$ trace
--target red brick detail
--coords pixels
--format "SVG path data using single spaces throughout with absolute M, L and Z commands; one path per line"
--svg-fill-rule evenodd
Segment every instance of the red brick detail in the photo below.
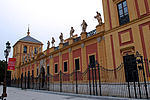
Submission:
M 113 62 L 114 69 L 116 69 L 116 64 L 115 57 L 114 46 L 112 34 L 110 37 L 112 50 Z M 114 72 L 115 78 L 117 78 L 117 74 L 115 70 Z
M 147 55 L 145 42 L 143 30 L 143 26 L 149 25 L 149 29 L 150 27 L 150 21 L 147 22 L 139 25 L 140 34 L 142 46 L 143 54 L 144 54 L 144 58 L 147 59 Z M 150 76 L 149 67 L 147 63 L 147 60 L 146 63 L 146 73 L 148 78 Z
M 86 58 L 87 60 L 86 60 L 87 61 L 87 65 L 89 64 L 89 61 L 88 61 L 88 54 L 96 53 L 95 57 L 96 56 L 96 59 L 94 59 L 98 61 L 98 49 L 97 49 L 97 43 L 91 44 L 90 45 L 86 46 Z M 88 66 L 87 66 L 88 67 Z
M 65 60 L 69 60 L 69 53 L 66 53 L 62 55 L 62 60 L 64 61 Z
M 24 68 L 22 68 L 22 72 L 24 72 Z
M 83 80 L 83 73 L 79 71 L 77 73 L 77 80 Z M 76 73 L 74 73 L 73 76 L 74 76 L 74 80 L 76 80 Z
M 54 63 L 53 67 L 54 65 L 53 72 L 55 75 L 55 63 L 57 63 L 58 65 L 58 71 L 59 73 L 59 56 L 57 56 L 53 58 L 54 62 Z
M 110 7 L 109 0 L 107 0 L 107 6 L 109 18 L 110 29 L 112 29 L 112 25 L 111 18 Z
M 86 53 L 87 65 L 89 65 L 88 56 L 90 54 L 91 54 L 95 53 L 96 55 L 95 54 L 96 58 L 95 60 L 99 61 L 98 60 L 98 50 L 97 43 L 95 43 L 87 46 L 86 47 Z M 92 70 L 91 68 L 90 72 L 90 76 L 91 76 L 90 80 L 92 80 Z M 98 79 L 98 76 L 99 78 L 97 71 L 96 73 L 96 79 Z M 88 79 L 89 81 L 89 70 L 87 75 Z M 95 70 L 93 70 L 94 71 L 94 75 L 93 76 L 95 80 Z
M 55 63 L 59 62 L 59 56 L 57 56 L 53 58 L 54 62 Z
M 60 79 L 59 75 L 60 76 L 59 74 L 55 74 L 53 78 L 54 81 L 59 81 L 59 77 Z
M 139 1 L 135 0 L 135 4 L 138 17 L 139 18 L 146 15 L 150 13 L 149 9 L 148 2 L 147 0 L 144 0 L 146 10 L 146 14 L 142 15 L 140 15 L 140 12 L 138 2 Z
M 34 70 L 34 64 L 32 64 L 32 70 Z
M 133 43 L 133 37 L 131 28 L 130 28 L 128 29 L 127 29 L 118 33 L 119 38 L 119 42 L 120 46 L 128 45 L 129 44 Z M 122 42 L 121 37 L 122 34 L 126 33 L 129 32 L 130 36 L 130 41 L 124 42 Z
M 62 76 L 62 81 L 70 81 L 70 75 L 65 73 L 63 73 Z
M 28 71 L 30 71 L 30 66 L 28 66 Z
M 68 63 L 67 69 L 69 74 L 69 53 L 66 53 L 62 55 L 62 72 L 64 71 L 64 63 L 63 62 L 66 60 L 68 60 L 67 64 Z
M 75 66 L 74 62 L 74 58 L 80 57 L 80 68 L 82 73 L 82 59 L 81 52 L 81 48 L 78 49 L 74 50 L 73 51 L 73 70 L 75 70 L 75 68 L 74 64 Z

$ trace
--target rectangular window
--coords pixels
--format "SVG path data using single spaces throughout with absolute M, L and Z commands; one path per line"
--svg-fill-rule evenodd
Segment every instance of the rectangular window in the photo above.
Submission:
M 90 57 L 89 55 L 89 59 L 90 65 L 91 67 L 95 67 L 95 55 L 91 55 Z
M 58 73 L 58 64 L 55 64 L 55 73 Z
M 80 64 L 79 59 L 75 59 L 75 70 L 80 70 Z
M 120 25 L 121 25 L 125 24 L 129 22 L 129 17 L 127 4 L 126 0 L 123 1 L 117 4 L 118 11 L 119 21 Z
M 27 46 L 24 46 L 24 51 L 22 52 L 27 53 Z
M 67 72 L 67 62 L 64 62 L 64 72 Z
M 34 54 L 37 54 L 37 48 L 34 48 Z
M 47 73 L 49 76 L 49 65 L 47 65 Z

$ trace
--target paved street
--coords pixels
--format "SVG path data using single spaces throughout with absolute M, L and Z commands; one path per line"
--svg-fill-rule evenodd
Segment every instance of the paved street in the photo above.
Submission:
M 63 93 L 55 92 L 39 90 L 29 90 L 31 89 L 26 90 L 22 90 L 19 88 L 8 87 L 7 90 L 8 98 L 7 96 L 6 100 L 69 100 L 67 99 L 72 100 L 133 100 L 131 99 L 119 98 L 109 97 L 101 96 L 103 97 L 97 96 L 81 95 L 71 94 Z M 0 86 L 0 94 L 2 94 L 2 86 Z

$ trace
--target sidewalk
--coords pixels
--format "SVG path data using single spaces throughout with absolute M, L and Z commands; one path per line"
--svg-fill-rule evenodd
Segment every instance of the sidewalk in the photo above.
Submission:
M 67 99 L 74 100 L 142 100 L 140 99 L 135 99 L 123 98 L 115 97 L 99 96 L 94 96 L 88 95 L 76 94 L 55 92 L 49 91 L 39 90 L 35 90 L 29 89 L 23 90 L 19 88 L 8 87 L 7 89 L 7 93 L 8 97 L 7 96 L 6 100 L 69 100 Z M 0 93 L 2 93 L 2 86 L 0 86 Z M 146 98 L 145 100 L 147 100 Z

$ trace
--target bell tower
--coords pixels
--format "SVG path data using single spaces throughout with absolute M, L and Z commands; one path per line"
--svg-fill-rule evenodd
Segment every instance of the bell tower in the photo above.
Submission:
M 14 44 L 13 49 L 13 57 L 16 58 L 16 63 L 15 70 L 12 75 L 12 79 L 16 79 L 15 78 L 17 79 L 21 76 L 20 67 L 22 64 L 29 62 L 34 59 L 34 56 L 41 52 L 42 52 L 42 48 L 43 46 L 42 42 L 41 42 L 34 38 L 30 36 L 30 32 L 29 27 L 28 25 L 27 36 L 24 37 L 20 39 Z

